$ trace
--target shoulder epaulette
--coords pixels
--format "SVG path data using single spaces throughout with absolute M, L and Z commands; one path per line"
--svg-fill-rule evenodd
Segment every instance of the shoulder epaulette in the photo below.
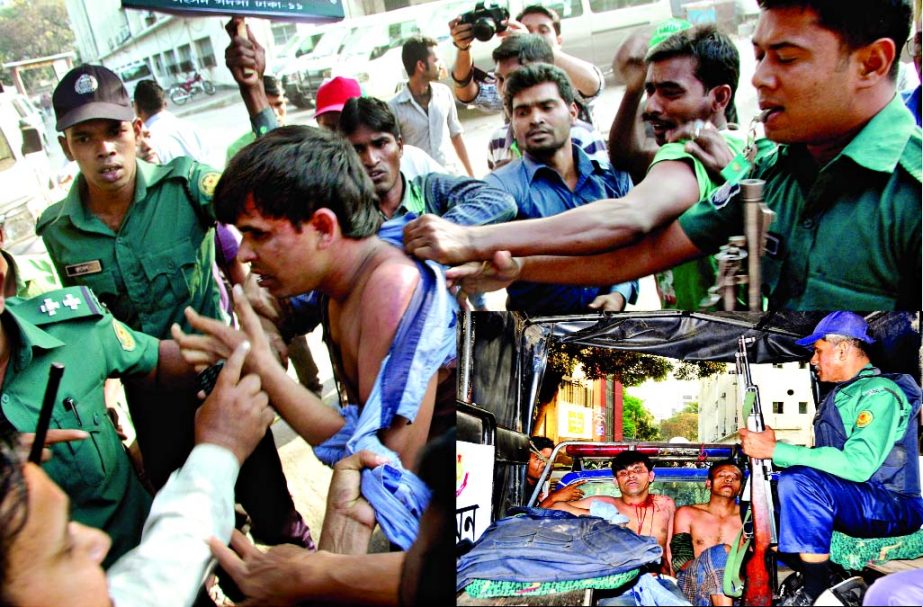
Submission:
M 102 317 L 107 312 L 90 289 L 83 286 L 76 286 L 50 291 L 29 299 L 10 299 L 8 304 L 15 308 L 17 315 L 37 326 L 45 325 L 65 321 L 91 317 Z
M 36 233 L 41 234 L 41 231 L 49 224 L 61 217 L 64 209 L 64 201 L 62 200 L 51 205 L 44 210 L 39 217 L 36 223 Z

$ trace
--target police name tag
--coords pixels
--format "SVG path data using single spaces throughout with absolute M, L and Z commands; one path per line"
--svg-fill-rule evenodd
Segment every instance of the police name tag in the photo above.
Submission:
M 102 269 L 101 260 L 94 260 L 92 261 L 65 266 L 65 272 L 67 277 L 77 277 L 92 274 L 101 273 Z

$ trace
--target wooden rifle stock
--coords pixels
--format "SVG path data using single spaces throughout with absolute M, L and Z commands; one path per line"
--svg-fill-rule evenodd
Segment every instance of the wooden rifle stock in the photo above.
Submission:
M 753 538 L 751 544 L 751 553 L 745 567 L 746 575 L 743 596 L 743 604 L 750 606 L 771 606 L 773 595 L 767 563 L 768 552 L 771 542 L 771 522 L 773 514 L 768 507 L 770 498 L 768 481 L 766 481 L 763 461 L 750 458 L 751 476 L 751 517 L 753 528 Z
M 750 491 L 750 516 L 752 527 L 751 552 L 745 566 L 746 575 L 743 592 L 743 604 L 748 606 L 767 607 L 772 606 L 773 592 L 767 560 L 770 546 L 775 540 L 774 525 L 774 511 L 769 481 L 771 463 L 767 460 L 749 457 L 750 473 L 749 481 Z M 741 335 L 738 341 L 737 367 L 739 381 L 744 382 L 744 408 L 749 410 L 746 423 L 749 430 L 753 432 L 761 432 L 765 430 L 758 389 L 752 381 L 746 347 L 749 340 Z

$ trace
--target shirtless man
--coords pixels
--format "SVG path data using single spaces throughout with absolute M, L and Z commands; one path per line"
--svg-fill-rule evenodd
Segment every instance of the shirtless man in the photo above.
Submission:
M 253 343 L 247 371 L 259 375 L 275 409 L 312 446 L 324 444 L 334 462 L 347 454 L 334 451 L 369 449 L 398 458 L 407 470 L 413 470 L 430 428 L 441 369 L 455 354 L 454 304 L 435 265 L 416 262 L 377 235 L 381 219 L 373 187 L 350 143 L 337 135 L 313 127 L 285 126 L 264 135 L 235 156 L 215 189 L 216 211 L 221 221 L 235 224 L 243 236 L 238 256 L 259 278 L 260 285 L 279 298 L 315 290 L 322 295 L 326 333 L 338 379 L 342 382 L 347 407 L 343 413 L 328 406 L 290 378 L 274 356 L 241 289 L 235 286 L 234 297 L 243 330 L 234 329 L 186 310 L 191 326 L 205 335 L 186 335 L 175 325 L 173 330 L 188 362 L 200 368 L 225 357 L 245 338 Z M 365 551 L 360 538 L 340 552 Z M 413 375 L 400 366 L 413 359 Z M 356 538 L 371 532 L 374 520 Z
M 563 510 L 578 515 L 588 515 L 590 511 L 590 504 L 595 501 L 610 503 L 629 519 L 627 527 L 638 534 L 655 538 L 663 549 L 665 556 L 662 569 L 665 573 L 669 571 L 669 543 L 672 536 L 674 515 L 676 508 L 673 498 L 663 495 L 651 495 L 649 490 L 655 476 L 650 459 L 645 455 L 636 451 L 625 451 L 617 455 L 612 461 L 613 477 L 621 493 L 621 497 L 591 496 L 572 502 L 559 502 L 550 506 L 551 509 Z
M 739 506 L 735 501 L 741 489 L 743 472 L 733 460 L 724 460 L 713 464 L 708 473 L 706 487 L 710 492 L 709 502 L 680 507 L 675 514 L 671 544 L 671 564 L 683 593 L 695 605 L 732 605 L 732 599 L 722 593 L 723 577 L 728 552 L 742 526 Z

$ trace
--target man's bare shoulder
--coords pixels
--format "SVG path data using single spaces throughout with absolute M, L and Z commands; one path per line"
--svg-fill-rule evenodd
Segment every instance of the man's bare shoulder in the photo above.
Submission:
M 664 495 L 651 495 L 656 510 L 666 510 L 672 512 L 676 510 L 676 506 L 674 501 L 671 497 Z
M 370 313 L 377 321 L 387 325 L 395 325 L 399 323 L 421 278 L 419 269 L 413 261 L 397 248 L 385 254 L 371 271 L 361 295 L 361 306 L 364 312 L 363 317 L 367 316 L 366 312 Z

